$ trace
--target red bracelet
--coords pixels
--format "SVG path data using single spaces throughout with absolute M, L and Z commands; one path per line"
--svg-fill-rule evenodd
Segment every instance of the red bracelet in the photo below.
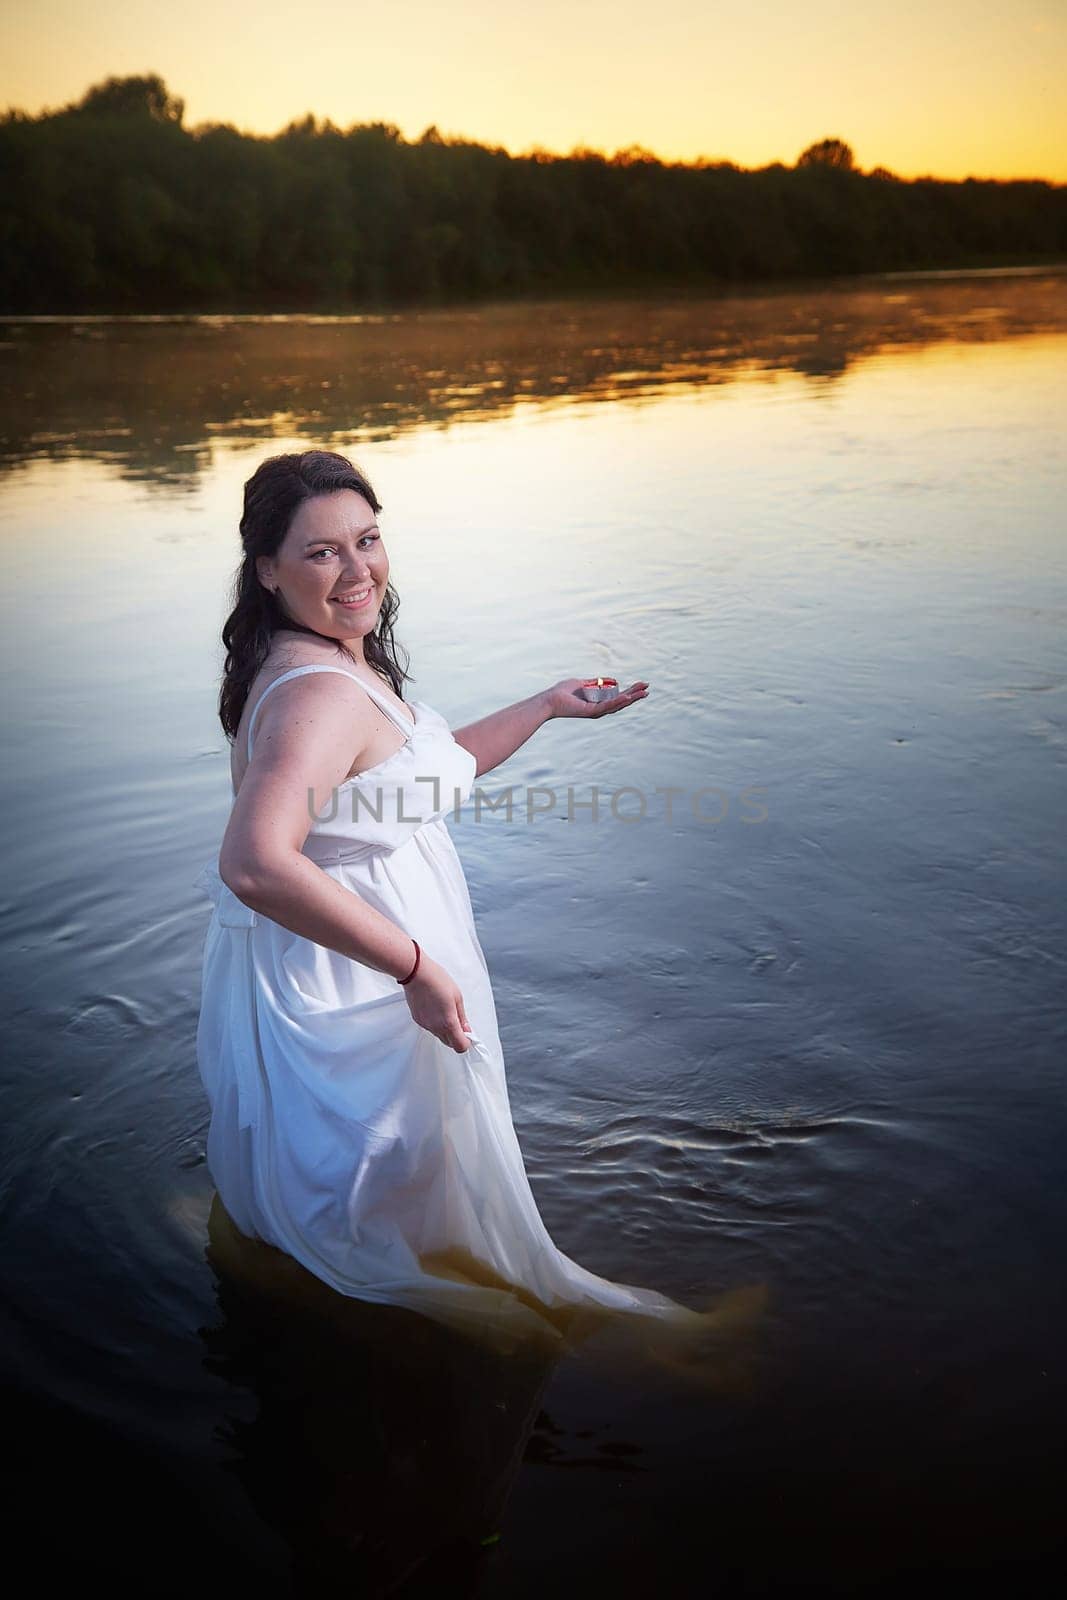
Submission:
M 417 941 L 413 940 L 415 946 L 416 954 L 414 965 L 409 973 L 407 977 L 396 980 L 402 985 L 409 983 L 416 973 L 418 969 L 421 957 L 421 951 Z

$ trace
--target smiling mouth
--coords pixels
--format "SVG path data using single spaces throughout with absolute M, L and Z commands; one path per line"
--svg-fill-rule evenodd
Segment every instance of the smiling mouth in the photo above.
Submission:
M 362 591 L 354 591 L 348 595 L 332 597 L 332 603 L 338 604 L 347 609 L 357 609 L 370 602 L 374 594 L 374 588 L 371 586 Z

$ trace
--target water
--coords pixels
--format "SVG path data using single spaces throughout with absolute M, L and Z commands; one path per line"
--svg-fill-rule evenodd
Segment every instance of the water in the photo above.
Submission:
M 1067 749 L 1064 391 L 1067 276 L 1018 273 L 876 279 L 706 300 L 584 301 L 370 318 L 41 319 L 0 325 L 6 371 L 0 444 L 9 858 L 3 900 L 8 1061 L 2 1151 L 7 1361 L 16 1522 L 53 1576 L 104 1576 L 114 1594 L 256 1587 L 279 1596 L 342 1580 L 357 1593 L 524 1595 L 604 1581 L 635 1595 L 652 1585 L 895 1593 L 921 1575 L 1045 1584 L 1061 1532 L 1053 1481 L 1064 1464 L 1064 771 Z M 648 679 L 649 699 L 613 718 L 551 722 L 480 784 L 493 799 L 514 785 L 513 818 L 468 806 L 453 822 L 494 984 L 515 1119 L 538 1204 L 558 1245 L 592 1271 L 727 1308 L 721 1347 L 703 1378 L 574 1355 L 553 1365 L 491 1359 L 424 1325 L 239 1272 L 213 1216 L 194 1040 L 206 905 L 191 883 L 220 840 L 229 804 L 228 751 L 214 709 L 242 483 L 266 453 L 318 444 L 350 451 L 376 485 L 413 685 L 458 727 L 569 675 Z

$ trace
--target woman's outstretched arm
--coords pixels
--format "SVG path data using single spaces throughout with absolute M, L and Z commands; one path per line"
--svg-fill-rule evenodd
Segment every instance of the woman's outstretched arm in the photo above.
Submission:
M 481 776 L 503 762 L 527 741 L 546 721 L 556 717 L 598 717 L 613 713 L 647 695 L 649 685 L 643 681 L 636 682 L 613 699 L 599 703 L 585 702 L 576 692 L 582 685 L 596 680 L 569 678 L 451 732 L 456 742 L 473 754 L 477 760 L 476 776 Z

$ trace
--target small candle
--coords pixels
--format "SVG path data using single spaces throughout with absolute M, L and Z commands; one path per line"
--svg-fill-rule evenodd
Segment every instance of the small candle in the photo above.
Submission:
M 588 702 L 597 703 L 617 697 L 619 693 L 618 680 L 612 677 L 600 676 L 594 679 L 584 680 L 577 692 L 580 697 Z

